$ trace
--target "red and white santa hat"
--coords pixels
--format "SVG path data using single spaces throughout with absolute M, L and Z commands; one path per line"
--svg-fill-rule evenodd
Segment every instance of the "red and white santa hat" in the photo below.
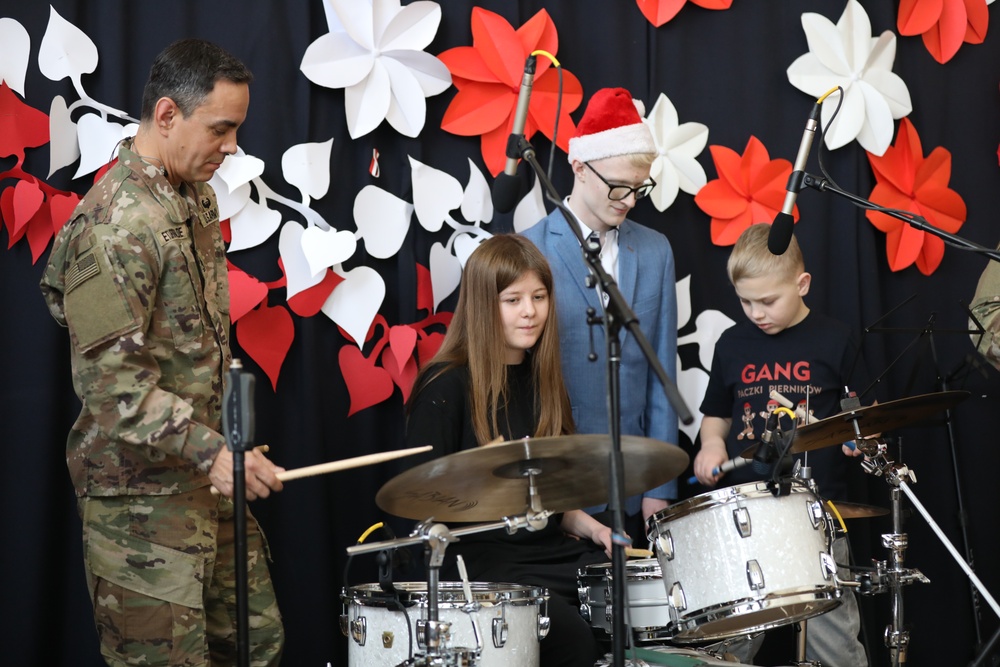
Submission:
M 568 160 L 571 164 L 575 159 L 584 162 L 624 155 L 643 153 L 656 153 L 657 149 L 652 134 L 642 119 L 644 109 L 641 102 L 632 98 L 628 90 L 620 88 L 603 88 L 593 94 L 581 120 L 577 125 L 577 134 L 569 140 Z

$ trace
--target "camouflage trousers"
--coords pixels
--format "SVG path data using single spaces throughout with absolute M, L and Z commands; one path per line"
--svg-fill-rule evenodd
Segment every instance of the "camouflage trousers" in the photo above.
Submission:
M 210 494 L 209 486 L 191 492 L 172 496 L 85 497 L 78 501 L 83 527 L 85 566 L 103 657 L 113 667 L 131 665 L 190 667 L 236 665 L 237 651 L 234 506 L 231 500 Z M 248 592 L 250 664 L 257 667 L 278 665 L 284 641 L 284 633 L 267 565 L 267 546 L 257 523 L 247 511 Z

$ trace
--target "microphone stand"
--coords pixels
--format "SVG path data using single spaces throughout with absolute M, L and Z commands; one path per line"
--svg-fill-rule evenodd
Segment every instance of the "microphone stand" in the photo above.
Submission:
M 883 207 L 859 196 L 843 190 L 833 184 L 828 179 L 805 173 L 801 183 L 803 187 L 810 187 L 822 192 L 831 192 L 848 200 L 863 209 L 876 211 L 903 221 L 915 228 L 934 235 L 950 243 L 986 256 L 994 261 L 1000 262 L 1000 250 L 990 249 L 935 227 L 922 217 L 916 214 Z
M 567 209 L 557 191 L 538 162 L 534 149 L 524 136 L 519 135 L 516 142 L 516 152 L 533 169 L 548 198 L 562 213 L 567 224 L 580 243 L 585 263 L 589 266 L 591 280 L 595 281 L 608 298 L 603 310 L 601 321 L 605 324 L 608 366 L 608 407 L 611 448 L 609 455 L 609 508 L 612 518 L 612 664 L 616 667 L 624 665 L 626 630 L 624 615 L 624 593 L 626 577 L 624 545 L 624 481 L 620 426 L 620 379 L 621 345 L 619 334 L 623 325 L 631 332 L 651 367 L 659 379 L 671 404 L 684 424 L 690 424 L 694 419 L 673 381 L 667 375 L 648 340 L 640 329 L 638 319 L 619 290 L 615 281 L 602 266 L 597 251 L 586 243 L 572 213 Z M 596 319 L 588 318 L 588 324 L 598 323 Z
M 249 667 L 248 563 L 247 546 L 245 455 L 251 435 L 243 432 L 244 424 L 242 393 L 242 362 L 235 357 L 231 362 L 229 372 L 229 394 L 224 404 L 226 429 L 225 437 L 233 458 L 233 485 L 235 556 L 237 643 L 237 655 L 239 667 Z

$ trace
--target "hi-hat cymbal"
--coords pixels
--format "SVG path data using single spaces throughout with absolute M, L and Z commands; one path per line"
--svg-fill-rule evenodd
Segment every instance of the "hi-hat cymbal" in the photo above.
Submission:
M 608 474 L 610 435 L 588 434 L 518 440 L 459 452 L 419 465 L 395 477 L 381 487 L 376 496 L 376 503 L 382 510 L 404 518 L 422 520 L 432 517 L 439 521 L 494 521 L 524 513 L 528 505 L 528 470 L 534 471 L 539 498 L 543 509 L 560 512 L 606 503 L 608 499 Z M 689 456 L 677 446 L 653 439 L 623 435 L 621 444 L 624 475 L 624 493 L 626 497 L 647 491 L 677 477 L 688 466 Z
M 800 453 L 834 445 L 839 445 L 855 439 L 854 421 L 856 421 L 862 437 L 867 437 L 917 423 L 938 412 L 949 409 L 969 396 L 969 391 L 945 391 L 900 399 L 847 411 L 798 427 L 791 448 L 791 453 Z M 743 451 L 740 456 L 751 459 L 757 448 L 755 444 Z
M 888 509 L 870 505 L 845 501 L 830 501 L 835 507 L 842 519 L 867 518 L 882 516 L 888 514 Z

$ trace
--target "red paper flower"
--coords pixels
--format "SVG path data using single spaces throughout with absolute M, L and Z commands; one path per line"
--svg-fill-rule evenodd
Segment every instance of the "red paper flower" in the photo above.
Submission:
M 649 22 L 658 28 L 673 19 L 680 11 L 688 0 L 636 0 L 640 9 Z M 730 8 L 733 0 L 689 0 L 695 4 L 705 9 L 722 10 Z
M 901 0 L 898 14 L 897 25 L 900 35 L 911 36 L 921 34 L 926 47 L 934 59 L 943 64 L 954 56 L 963 43 L 982 44 L 987 32 L 989 15 L 986 0 Z
M 441 126 L 443 130 L 461 136 L 481 135 L 481 149 L 484 162 L 494 177 L 504 168 L 507 139 L 512 130 L 518 95 L 527 57 L 535 50 L 544 50 L 556 56 L 558 45 L 558 37 L 555 25 L 545 10 L 541 10 L 516 31 L 503 17 L 475 6 L 471 18 L 473 45 L 449 49 L 437 56 L 449 69 L 458 92 L 445 112 Z M 524 134 L 530 140 L 538 129 L 551 140 L 553 136 L 558 98 L 558 73 L 545 56 L 538 57 Z M 562 104 L 560 113 L 558 147 L 568 151 L 568 140 L 575 132 L 575 126 L 569 114 L 578 108 L 582 101 L 582 86 L 576 77 L 564 69 Z
M 896 141 L 881 157 L 868 153 L 868 158 L 878 181 L 869 198 L 872 202 L 888 208 L 900 209 L 920 215 L 933 226 L 950 233 L 956 233 L 965 221 L 967 208 L 961 197 L 948 187 L 951 169 L 951 155 L 945 148 L 937 147 L 924 159 L 918 134 L 909 119 L 903 118 L 900 123 Z M 929 275 L 937 269 L 944 255 L 944 241 L 937 236 L 917 229 L 902 221 L 879 212 L 869 211 L 865 214 L 874 226 L 887 234 L 887 252 L 890 268 L 896 272 L 915 263 L 922 274 Z
M 765 146 L 752 135 L 742 156 L 727 147 L 714 145 L 709 147 L 720 178 L 708 182 L 695 197 L 696 204 L 711 217 L 711 235 L 713 243 L 722 246 L 733 245 L 741 233 L 752 224 L 772 221 L 783 205 L 787 181 L 793 167 L 788 160 L 781 159 L 771 160 Z M 793 218 L 797 223 L 799 216 L 797 205 L 793 210 Z

